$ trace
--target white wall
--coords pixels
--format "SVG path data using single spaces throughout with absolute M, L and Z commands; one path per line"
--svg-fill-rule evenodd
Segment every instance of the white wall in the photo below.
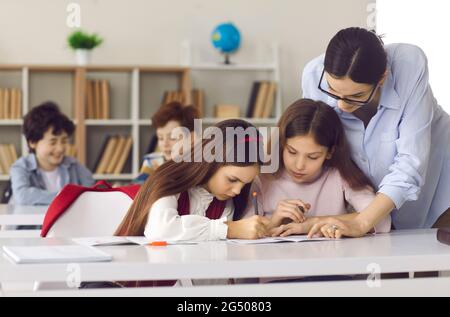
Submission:
M 450 62 L 448 56 L 450 45 L 448 34 L 444 34 L 450 30 L 450 21 L 448 18 L 450 11 L 450 4 L 448 1 L 436 0 L 425 1 L 421 0 L 378 0 L 378 10 L 377 29 L 380 34 L 385 34 L 385 43 L 392 43 L 405 42 L 414 44 L 420 46 L 425 52 L 429 60 L 430 82 L 435 96 L 440 104 L 450 113 L 450 97 L 448 93 L 448 73 L 450 69 Z
M 367 6 L 372 0 L 234 0 L 53 0 L 0 0 L 0 63 L 63 64 L 73 63 L 73 55 L 66 45 L 66 37 L 71 31 L 66 24 L 67 15 L 66 8 L 70 2 L 80 3 L 82 10 L 82 28 L 97 32 L 106 39 L 104 45 L 95 52 L 93 64 L 175 64 L 179 62 L 180 42 L 189 38 L 197 50 L 216 56 L 209 41 L 210 35 L 215 25 L 224 21 L 233 21 L 243 32 L 243 46 L 239 55 L 235 57 L 235 61 L 252 61 L 259 56 L 255 51 L 266 43 L 277 41 L 281 47 L 283 95 L 285 105 L 300 96 L 300 73 L 306 63 L 312 58 L 324 51 L 329 40 L 339 29 L 350 26 L 367 26 Z

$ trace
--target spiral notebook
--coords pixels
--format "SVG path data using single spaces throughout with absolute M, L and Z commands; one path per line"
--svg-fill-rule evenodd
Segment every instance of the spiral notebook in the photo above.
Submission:
M 68 246 L 22 247 L 3 247 L 3 252 L 12 260 L 17 264 L 32 264 L 75 263 L 106 262 L 109 262 L 113 260 L 113 256 L 92 247 L 78 245 L 74 246 Z

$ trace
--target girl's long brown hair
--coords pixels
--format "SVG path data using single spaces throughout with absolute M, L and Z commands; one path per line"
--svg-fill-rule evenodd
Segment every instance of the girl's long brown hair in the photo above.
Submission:
M 233 140 L 234 148 L 227 148 L 227 128 L 245 130 L 252 127 L 252 131 L 257 131 L 255 127 L 249 123 L 243 120 L 226 120 L 214 126 L 221 130 L 224 139 L 218 141 L 222 144 L 220 156 L 224 158 L 222 162 L 214 161 L 210 163 L 204 160 L 203 155 L 201 162 L 195 162 L 195 153 L 201 153 L 205 147 L 212 142 L 217 143 L 216 139 L 205 139 L 201 142 L 197 142 L 192 151 L 186 154 L 191 162 L 183 161 L 179 163 L 172 161 L 167 162 L 157 169 L 155 173 L 144 183 L 123 221 L 117 230 L 115 235 L 122 236 L 143 236 L 151 207 L 158 199 L 179 194 L 195 187 L 205 185 L 214 174 L 222 167 L 228 165 L 243 167 L 261 165 L 263 161 L 260 155 L 263 153 L 263 144 L 262 139 L 259 133 L 255 136 L 248 136 L 243 139 L 236 135 Z M 234 216 L 234 220 L 238 220 L 242 217 L 247 205 L 251 184 L 247 184 L 241 191 L 241 193 L 233 199 L 235 208 Z M 245 147 L 245 153 L 240 152 Z
M 283 115 L 278 124 L 280 135 L 279 144 L 280 158 L 283 158 L 283 152 L 286 146 L 288 139 L 300 136 L 312 135 L 317 144 L 326 147 L 333 152 L 332 158 L 325 163 L 328 167 L 335 168 L 339 171 L 344 180 L 348 183 L 351 188 L 358 190 L 364 189 L 368 187 L 374 188 L 370 180 L 358 167 L 351 158 L 351 152 L 347 141 L 342 123 L 339 117 L 332 107 L 322 102 L 308 99 L 302 99 L 297 101 L 288 108 Z M 284 161 L 280 159 L 280 172 L 284 170 Z

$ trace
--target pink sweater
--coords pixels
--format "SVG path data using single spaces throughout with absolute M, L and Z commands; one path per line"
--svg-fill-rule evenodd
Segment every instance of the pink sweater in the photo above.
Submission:
M 341 176 L 338 170 L 334 169 L 325 169 L 314 183 L 303 184 L 298 184 L 292 181 L 291 177 L 285 171 L 278 179 L 271 175 L 262 175 L 256 179 L 251 190 L 258 192 L 258 206 L 260 213 L 270 217 L 276 209 L 279 201 L 290 199 L 299 199 L 312 205 L 307 217 L 342 215 L 354 211 L 362 211 L 370 204 L 375 197 L 374 192 L 370 189 L 357 191 L 352 189 Z M 374 228 L 377 233 L 386 233 L 391 231 L 391 218 L 389 215 Z M 247 212 L 250 215 L 253 211 L 253 207 L 250 203 Z

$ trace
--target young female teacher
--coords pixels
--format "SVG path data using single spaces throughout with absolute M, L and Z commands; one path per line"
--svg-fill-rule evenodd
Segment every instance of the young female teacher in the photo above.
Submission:
M 429 85 L 428 63 L 424 52 L 416 46 L 405 44 L 384 45 L 381 39 L 373 32 L 360 28 L 348 28 L 337 33 L 329 44 L 325 55 L 320 56 L 309 63 L 303 72 L 302 83 L 304 97 L 325 102 L 334 108 L 342 120 L 350 146 L 353 160 L 371 180 L 378 190 L 376 197 L 365 210 L 358 210 L 359 214 L 353 221 L 345 221 L 335 218 L 330 218 L 319 223 L 312 228 L 310 236 L 317 234 L 337 238 L 344 236 L 351 237 L 359 237 L 364 235 L 388 214 L 392 213 L 393 224 L 396 229 L 409 229 L 450 227 L 450 117 L 438 104 Z

